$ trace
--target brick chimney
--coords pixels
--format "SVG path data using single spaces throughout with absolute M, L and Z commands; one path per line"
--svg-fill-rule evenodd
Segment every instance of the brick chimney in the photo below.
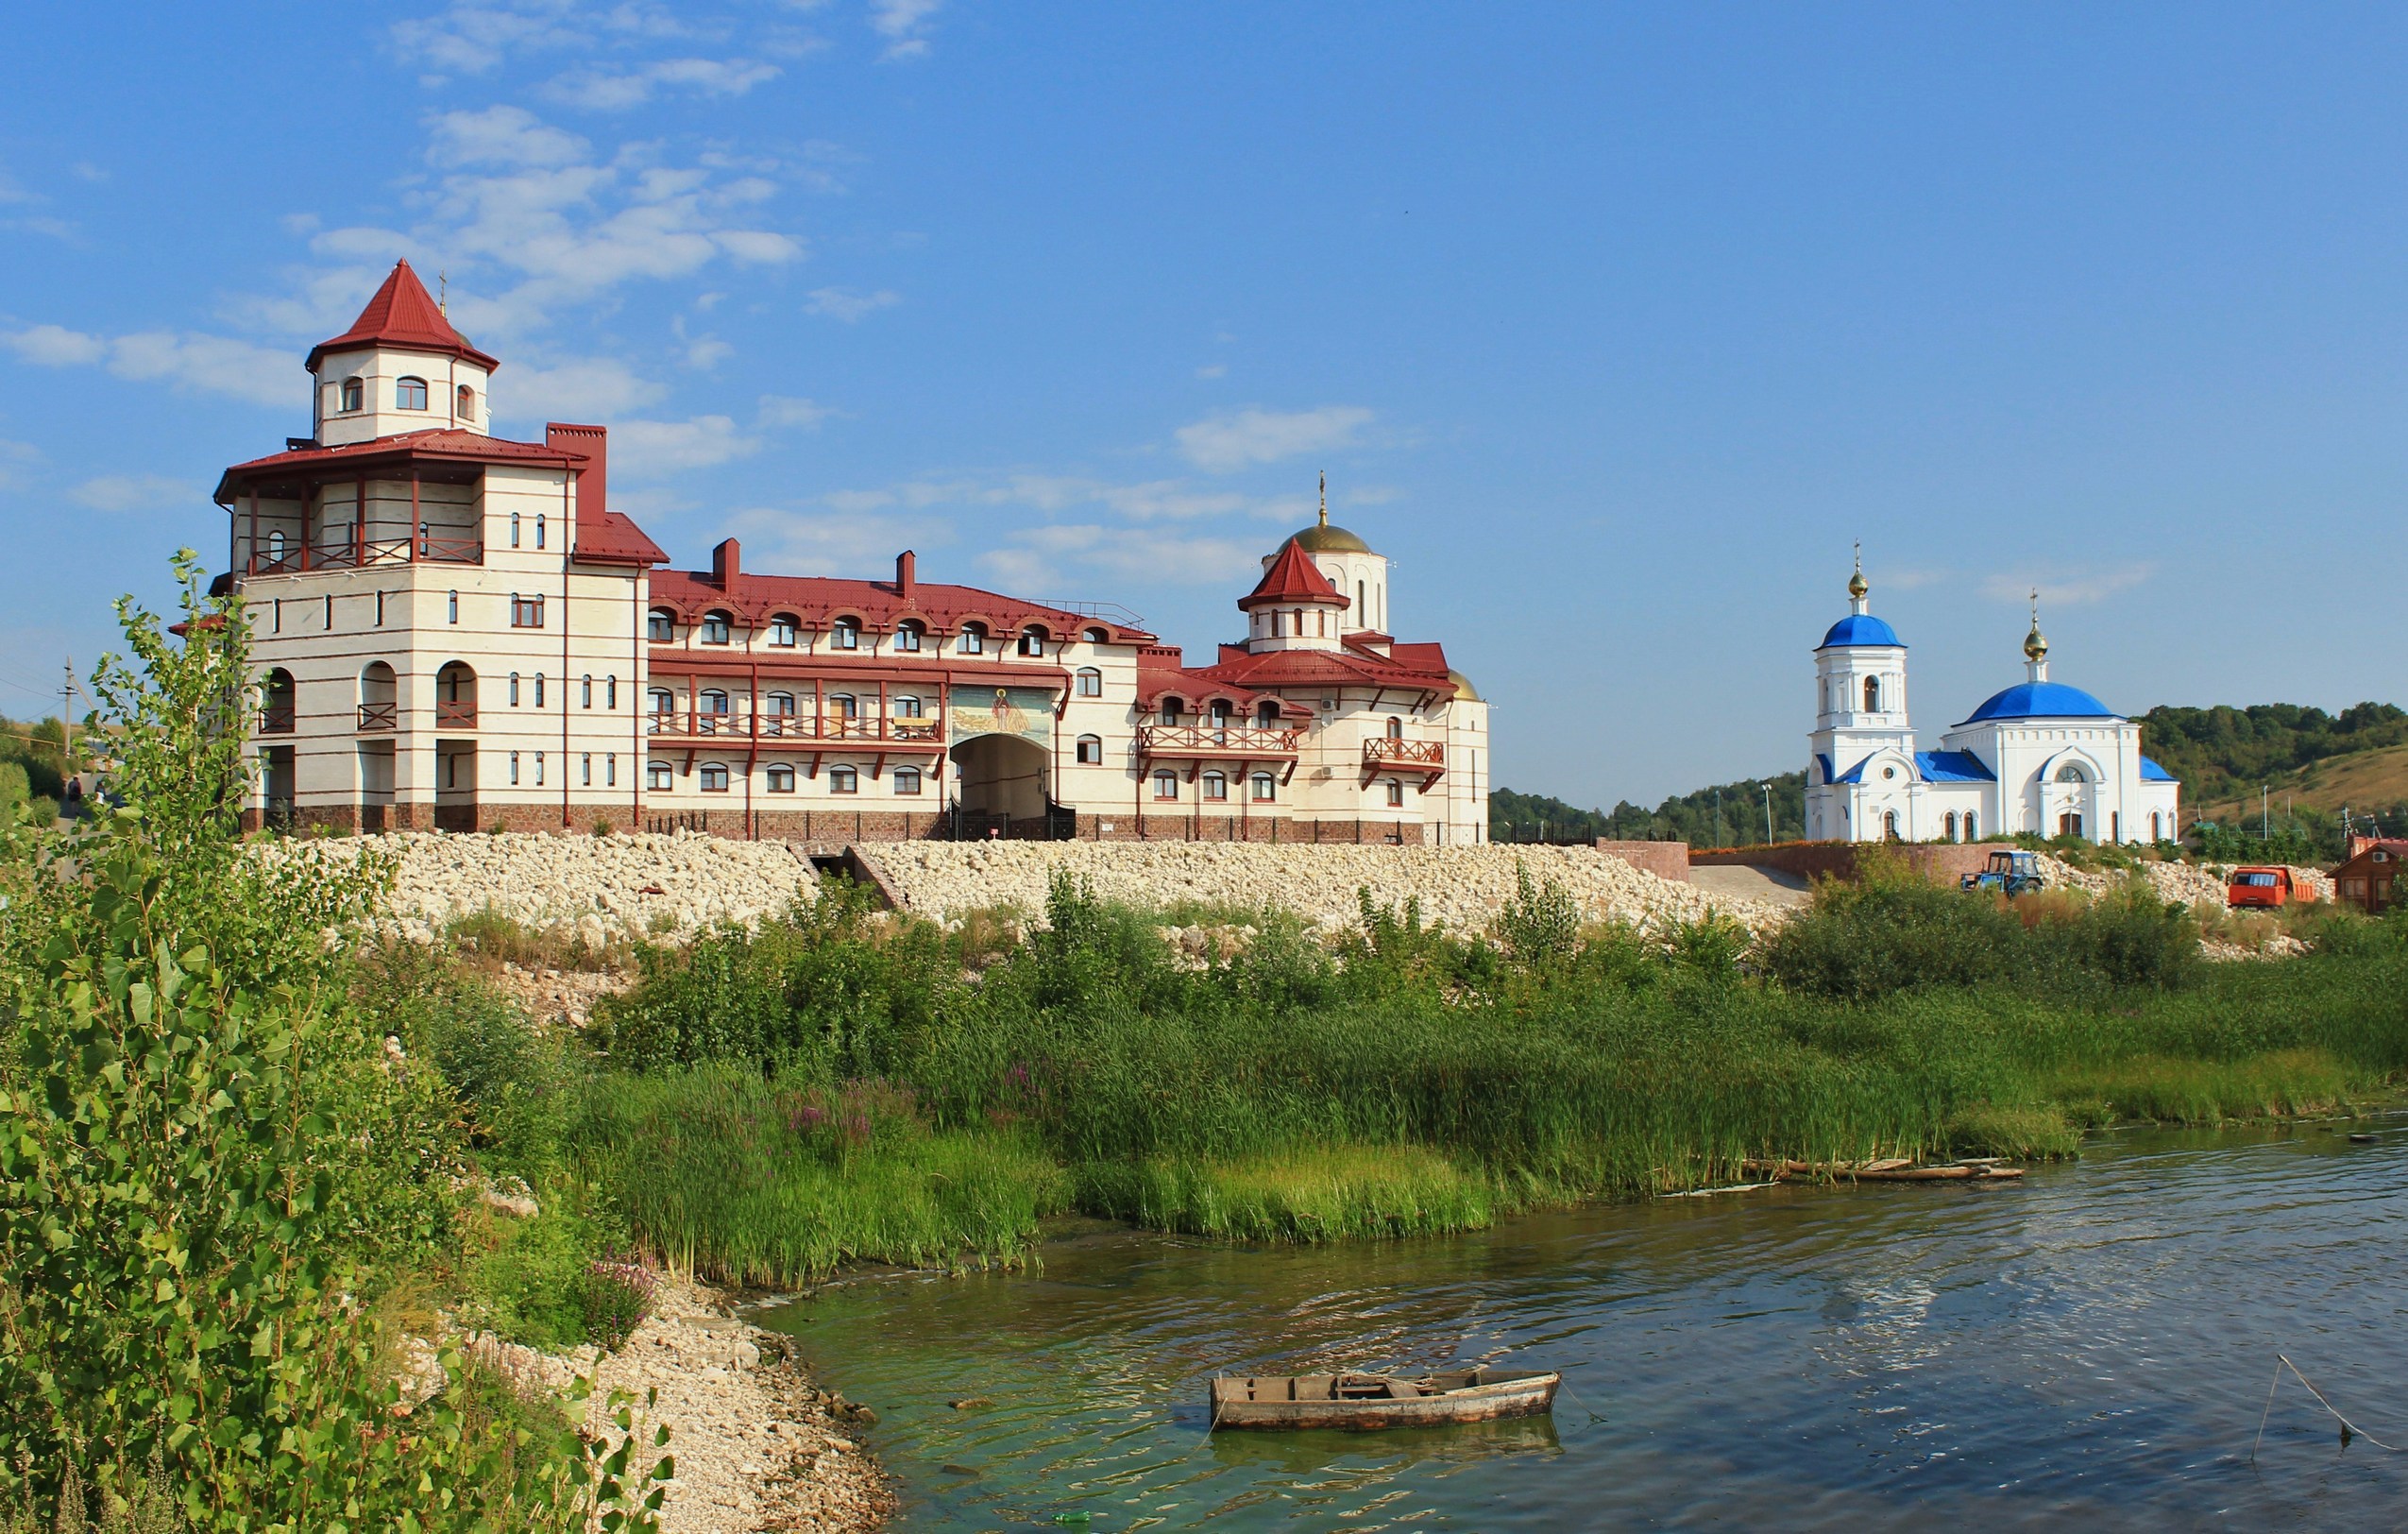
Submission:
M 607 506 L 607 427 L 552 422 L 547 424 L 545 440 L 548 448 L 584 454 L 586 462 L 575 470 L 575 518 L 581 529 L 589 522 L 599 527 Z
M 730 590 L 734 582 L 739 576 L 740 547 L 738 540 L 732 537 L 722 541 L 715 547 L 712 553 L 712 583 L 724 592 Z
M 898 554 L 895 567 L 895 585 L 898 595 L 906 600 L 912 598 L 916 574 L 916 558 L 913 551 L 906 550 Z

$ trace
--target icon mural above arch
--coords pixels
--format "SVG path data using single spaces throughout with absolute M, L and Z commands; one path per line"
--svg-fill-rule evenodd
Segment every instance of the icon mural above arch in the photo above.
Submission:
M 1049 740 L 1051 723 L 1057 701 L 1053 690 L 1027 687 L 954 686 L 949 692 L 950 741 L 957 743 L 977 736 L 997 735 L 1017 737 L 1043 743 Z

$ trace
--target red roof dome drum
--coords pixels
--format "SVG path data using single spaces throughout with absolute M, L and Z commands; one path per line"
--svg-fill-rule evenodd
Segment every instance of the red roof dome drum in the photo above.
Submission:
M 1307 554 L 1297 537 L 1292 537 L 1271 562 L 1257 587 L 1236 604 L 1241 610 L 1251 611 L 1260 606 L 1315 605 L 1345 608 L 1350 605 L 1350 600 L 1338 591 Z
M 454 329 L 406 261 L 401 260 L 373 296 L 347 332 L 314 347 L 305 365 L 315 372 L 323 354 L 380 346 L 450 355 L 471 363 L 492 373 L 500 366 L 498 360 L 475 348 Z

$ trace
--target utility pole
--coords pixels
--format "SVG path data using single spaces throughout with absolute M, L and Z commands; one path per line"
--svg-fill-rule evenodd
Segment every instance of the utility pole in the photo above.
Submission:
M 1722 795 L 1719 785 L 1715 791 L 1715 825 L 1716 847 L 1721 848 L 1723 844 Z
M 2262 841 L 2270 840 L 2270 792 L 2268 786 L 2262 783 Z
M 1773 829 L 1772 813 L 1770 802 L 1770 782 L 1764 782 L 1759 785 L 1764 796 L 1766 822 L 1766 844 L 1771 845 L 1775 840 Z
M 71 704 L 76 689 L 71 656 L 64 663 L 64 682 L 59 690 L 62 699 L 60 718 L 61 733 L 62 775 L 72 776 L 74 769 Z

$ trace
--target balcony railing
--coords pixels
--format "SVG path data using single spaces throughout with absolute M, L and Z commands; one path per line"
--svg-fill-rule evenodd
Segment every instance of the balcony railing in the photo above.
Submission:
M 253 576 L 301 572 L 307 570 L 352 568 L 363 565 L 387 565 L 412 562 L 414 539 L 405 537 L 369 539 L 361 544 L 347 537 L 309 545 L 288 545 L 279 554 L 255 549 L 247 563 L 246 573 Z M 430 534 L 415 539 L 417 561 L 457 564 L 481 564 L 483 549 L 481 538 L 473 537 L 436 537 Z
M 654 711 L 645 715 L 647 735 L 669 738 L 932 743 L 941 740 L 941 723 L 935 719 L 817 717 L 787 714 L 744 714 L 702 710 Z
M 263 734 L 292 734 L 296 727 L 296 709 L 293 702 L 270 703 L 261 709 L 259 730 Z
M 435 706 L 435 723 L 438 729 L 474 729 L 477 724 L 477 705 L 473 700 L 462 701 L 438 701 Z
M 370 702 L 360 705 L 358 729 L 362 732 L 389 732 L 398 728 L 398 705 L 394 702 Z
M 1140 755 L 1151 757 L 1243 757 L 1254 758 L 1295 755 L 1302 731 L 1236 724 L 1217 725 L 1207 724 L 1193 725 L 1150 724 L 1138 726 Z
M 1366 769 L 1411 769 L 1443 771 L 1445 765 L 1443 741 L 1380 737 L 1366 741 L 1364 745 L 1364 763 Z

